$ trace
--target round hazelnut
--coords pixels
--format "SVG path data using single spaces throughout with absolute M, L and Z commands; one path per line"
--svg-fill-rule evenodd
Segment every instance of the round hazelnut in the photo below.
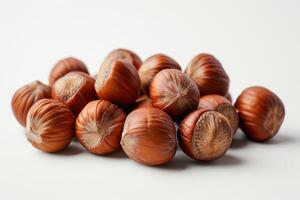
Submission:
M 89 74 L 88 70 L 86 66 L 83 62 L 76 58 L 72 57 L 68 57 L 57 62 L 52 69 L 50 73 L 49 80 L 49 84 L 52 86 L 56 80 L 57 80 L 68 73 L 72 71 L 79 71 L 84 73 Z
M 62 77 L 57 80 L 54 84 L 52 88 L 52 98 L 58 100 L 60 100 L 67 104 L 73 112 L 74 115 L 77 116 L 85 106 L 88 103 L 93 100 L 97 99 L 97 96 L 95 92 L 94 85 L 95 81 L 93 78 L 86 74 L 81 72 L 69 72 L 69 73 Z
M 29 110 L 34 103 L 41 99 L 48 98 L 52 97 L 51 96 L 51 88 L 48 86 L 44 84 L 39 81 L 34 81 L 22 87 L 15 92 L 12 99 L 11 104 L 13 112 L 16 118 L 21 125 L 25 127 L 26 125 L 26 117 Z
M 213 94 L 217 94 L 223 96 L 227 95 L 229 86 L 229 78 L 221 64 L 215 57 L 209 54 L 203 54 L 200 54 L 193 58 L 187 67 L 185 71 L 186 74 L 193 80 L 194 80 L 198 87 L 202 95 Z
M 126 116 L 123 110 L 116 105 L 104 100 L 97 100 L 89 103 L 86 106 L 81 112 L 78 117 L 76 121 L 76 136 L 79 142 L 89 151 L 95 154 L 103 155 L 104 154 L 110 153 L 118 149 L 120 146 L 121 135 Z
M 60 151 L 64 149 L 69 145 L 74 134 L 74 127 L 75 119 L 70 109 L 63 103 L 59 101 L 51 99 L 43 99 L 36 102 L 30 109 L 27 116 L 26 129 L 26 136 L 28 140 L 33 146 L 42 151 L 49 152 L 55 152 Z
M 97 94 L 100 99 L 107 100 L 111 102 L 125 107 L 135 102 L 139 95 L 141 84 L 136 68 L 131 64 L 127 62 L 124 62 L 120 60 L 115 61 L 107 62 L 101 65 L 95 84 L 95 89 Z
M 121 49 L 116 49 L 110 52 L 105 59 L 103 63 L 104 64 L 107 62 L 111 62 L 113 61 L 120 60 L 124 62 L 127 62 L 131 64 L 138 70 L 140 67 L 142 63 L 142 62 L 139 56 L 135 53 L 130 50 L 119 48 Z
M 201 97 L 200 96 L 198 108 L 201 109 L 207 109 L 216 111 L 222 114 L 229 120 L 233 133 L 234 134 L 235 134 L 237 129 L 238 129 L 239 123 L 239 117 L 237 112 L 235 108 L 231 103 L 229 100 L 222 96 L 218 95 L 206 95 Z
M 180 124 L 178 131 L 178 136 L 179 144 L 184 152 L 190 157 L 196 160 L 203 161 L 209 161 L 214 160 L 222 156 L 227 151 L 231 144 L 232 140 L 232 132 L 231 127 L 227 118 L 223 115 L 217 112 L 204 109 L 199 109 L 187 115 L 184 119 Z
M 187 114 L 197 108 L 198 103 L 200 95 L 199 91 L 195 83 L 185 75 L 185 74 L 178 70 L 172 69 L 166 69 L 159 72 L 153 79 L 150 85 L 150 96 L 153 107 L 161 109 L 171 115 L 174 120 L 179 120 L 183 118 Z
M 263 87 L 254 86 L 256 87 L 250 87 L 246 89 L 241 93 L 236 102 L 235 106 L 238 111 L 240 119 L 240 126 L 244 133 L 251 139 L 255 141 L 265 141 L 271 138 L 276 135 L 280 128 L 284 119 L 285 113 L 284 105 L 278 96 L 271 91 Z
M 149 87 L 150 83 L 155 75 L 159 72 L 164 69 L 176 69 L 181 71 L 181 69 L 178 63 L 170 57 L 163 54 L 156 54 L 152 56 L 151 57 L 147 58 L 141 66 L 138 72 L 141 80 L 142 88 L 142 89 L 145 94 L 149 94 Z
M 124 151 L 130 158 L 142 164 L 149 165 L 161 165 L 166 163 L 171 160 L 174 156 L 176 151 L 176 130 L 174 124 L 171 119 L 167 114 L 160 110 L 155 108 L 142 108 L 133 111 L 127 116 L 124 127 L 122 135 L 121 144 Z

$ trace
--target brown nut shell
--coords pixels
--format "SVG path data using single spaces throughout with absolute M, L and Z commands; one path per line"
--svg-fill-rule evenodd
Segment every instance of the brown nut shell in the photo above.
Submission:
M 69 72 L 69 73 L 57 80 L 54 84 L 52 88 L 52 98 L 58 100 L 60 100 L 69 106 L 75 116 L 79 116 L 78 115 L 85 106 L 88 103 L 93 100 L 97 99 L 97 96 L 95 92 L 94 85 L 95 81 L 93 78 L 86 74 L 81 72 Z
M 49 76 L 49 83 L 51 86 L 55 83 L 54 82 L 68 73 L 72 71 L 79 71 L 84 73 L 89 74 L 88 70 L 85 64 L 80 60 L 76 58 L 72 57 L 68 57 L 57 62 L 52 69 Z
M 193 80 L 194 80 L 198 87 L 201 93 L 201 95 L 213 94 L 217 94 L 222 96 L 226 96 L 228 92 L 229 84 L 230 81 L 229 78 L 221 64 L 213 55 L 202 53 L 204 54 L 200 54 L 193 58 L 187 67 L 185 71 L 186 74 Z
M 113 61 L 120 60 L 124 62 L 127 62 L 131 64 L 138 70 L 140 67 L 142 63 L 142 62 L 140 58 L 137 54 L 130 50 L 126 49 L 119 48 L 112 51 L 108 54 L 103 63 L 104 64 L 107 62 L 111 62 Z
M 81 112 L 78 117 L 76 121 L 76 136 L 79 142 L 89 151 L 95 154 L 104 155 L 116 151 L 120 146 L 121 135 L 126 116 L 123 110 L 116 105 L 104 100 L 97 100 L 89 103 L 86 106 Z
M 217 112 L 204 109 L 199 109 L 187 115 L 181 123 L 178 130 L 178 134 L 179 144 L 184 152 L 190 157 L 196 160 L 203 161 L 209 161 L 214 160 L 222 156 L 228 149 L 232 141 L 232 131 L 229 122 L 226 117 L 221 114 Z
M 284 106 L 282 102 L 278 96 L 271 91 L 263 87 L 255 86 L 246 89 L 241 93 L 236 102 L 235 106 L 238 111 L 240 119 L 240 126 L 244 133 L 251 139 L 255 141 L 265 141 L 271 138 L 276 135 L 280 128 L 283 122 L 285 115 L 285 111 Z
M 111 102 L 125 107 L 135 102 L 139 95 L 141 84 L 136 68 L 130 63 L 118 60 L 116 61 L 109 62 L 101 66 L 95 83 L 95 89 L 97 94 L 100 99 L 107 100 Z
M 132 111 L 127 117 L 125 122 L 124 129 L 122 135 L 121 144 L 124 151 L 130 158 L 142 164 L 149 165 L 161 165 L 166 163 L 171 160 L 174 156 L 176 151 L 176 131 L 175 126 L 171 119 L 167 114 L 160 110 L 155 108 L 142 108 Z
M 142 88 L 142 89 L 145 94 L 149 94 L 149 89 L 150 83 L 154 77 L 157 73 L 164 69 L 176 69 L 181 71 L 181 68 L 177 62 L 168 56 L 163 54 L 156 54 L 146 59 L 141 66 L 138 72 L 141 80 Z
M 27 139 L 33 146 L 42 151 L 47 152 L 56 152 L 60 151 L 64 149 L 69 145 L 74 134 L 74 127 L 75 119 L 70 109 L 63 103 L 59 101 L 51 99 L 42 99 L 35 103 L 30 109 L 27 116 L 26 131 L 26 135 Z
M 233 133 L 234 134 L 235 134 L 238 128 L 239 124 L 239 117 L 237 112 L 235 108 L 231 103 L 229 100 L 222 96 L 218 95 L 207 95 L 200 97 L 198 107 L 198 109 L 207 109 L 216 111 L 224 115 L 229 120 Z
M 34 103 L 41 99 L 47 98 L 51 98 L 51 88 L 47 85 L 46 85 L 39 81 L 34 81 L 22 87 L 15 92 L 12 99 L 11 104 L 14 115 L 20 124 L 24 127 L 26 126 L 26 117 L 29 110 Z
M 172 69 L 166 69 L 159 72 L 153 79 L 150 85 L 150 96 L 153 107 L 161 109 L 171 115 L 174 120 L 179 120 L 183 118 L 187 114 L 197 108 L 198 103 L 200 95 L 199 91 L 195 83 L 190 79 L 185 74 L 178 70 Z

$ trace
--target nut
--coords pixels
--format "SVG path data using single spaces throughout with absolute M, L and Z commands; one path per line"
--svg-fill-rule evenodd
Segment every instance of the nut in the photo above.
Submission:
M 26 125 L 26 117 L 29 110 L 34 103 L 41 99 L 48 98 L 52 97 L 51 96 L 51 88 L 48 86 L 44 84 L 39 81 L 34 81 L 22 87 L 16 91 L 12 99 L 11 104 L 13 112 L 16 118 L 21 125 L 25 127 Z
M 176 61 L 169 57 L 163 54 L 157 54 L 155 55 L 154 55 L 145 60 L 145 61 L 141 66 L 138 72 L 141 80 L 142 85 L 142 89 L 145 94 L 149 94 L 149 87 L 150 83 L 155 75 L 159 72 L 164 69 L 176 69 L 181 71 L 181 69 L 179 65 Z
M 228 92 L 229 84 L 229 78 L 222 66 L 220 62 L 213 56 L 209 54 L 199 54 L 191 60 L 191 61 L 187 67 L 185 73 L 193 80 L 194 80 L 198 87 L 202 95 L 213 94 L 217 94 L 222 96 L 226 96 Z
M 190 157 L 196 160 L 205 161 L 209 161 L 214 160 L 222 156 L 228 149 L 232 141 L 232 131 L 229 122 L 226 117 L 221 114 L 217 112 L 204 109 L 199 109 L 187 115 L 181 123 L 178 130 L 178 136 L 179 144 L 184 152 Z
M 240 119 L 240 126 L 244 133 L 251 139 L 255 141 L 265 141 L 271 138 L 276 135 L 282 124 L 284 119 L 285 113 L 284 105 L 278 96 L 271 91 L 263 87 L 256 86 L 245 89 L 238 98 L 235 104 L 235 106 L 238 111 Z
M 239 123 L 239 117 L 237 112 L 235 108 L 231 103 L 229 100 L 222 96 L 218 95 L 206 95 L 201 97 L 200 96 L 198 108 L 203 109 L 207 109 L 216 111 L 224 115 L 229 120 L 233 133 L 234 134 L 235 134 L 237 129 L 238 129 Z
M 93 78 L 86 74 L 81 72 L 69 72 L 69 73 L 57 80 L 54 84 L 52 88 L 52 98 L 58 100 L 60 100 L 67 104 L 70 108 L 75 116 L 79 116 L 78 115 L 85 106 L 88 103 L 93 100 L 97 99 L 97 96 L 94 89 L 94 85 L 95 81 Z
M 60 151 L 66 148 L 70 144 L 72 137 L 74 133 L 74 127 L 75 119 L 70 109 L 63 103 L 59 101 L 51 99 L 43 99 L 36 102 L 30 109 L 27 116 L 26 120 L 26 136 L 29 142 L 35 147 L 42 151 L 49 152 L 55 152 Z
M 108 54 L 103 63 L 105 65 L 106 62 L 110 62 L 118 60 L 120 60 L 124 62 L 127 62 L 131 64 L 138 70 L 140 67 L 142 63 L 142 62 L 138 55 L 131 51 L 126 49 L 117 49 L 115 50 L 114 50 Z
M 69 57 L 61 60 L 57 63 L 55 65 L 52 69 L 50 73 L 49 80 L 49 84 L 52 86 L 56 80 L 57 80 L 68 73 L 72 71 L 79 71 L 84 73 L 89 74 L 88 70 L 85 64 L 81 61 L 80 60 L 73 57 Z
M 96 93 L 100 99 L 107 100 L 111 102 L 125 107 L 135 102 L 139 95 L 141 84 L 136 68 L 131 64 L 127 62 L 124 62 L 120 60 L 108 62 L 104 63 L 106 64 L 101 65 L 95 84 Z
M 121 144 L 124 151 L 130 158 L 142 164 L 149 165 L 161 165 L 166 163 L 171 160 L 174 156 L 176 151 L 176 132 L 175 127 L 171 119 L 167 114 L 160 110 L 155 108 L 142 108 L 133 111 L 127 116 L 124 127 L 122 135 Z
M 150 96 L 153 107 L 161 109 L 171 115 L 174 120 L 179 120 L 183 118 L 187 114 L 197 108 L 198 103 L 200 95 L 196 84 L 183 73 L 181 71 L 173 69 L 166 69 L 159 72 L 153 79 L 150 85 Z

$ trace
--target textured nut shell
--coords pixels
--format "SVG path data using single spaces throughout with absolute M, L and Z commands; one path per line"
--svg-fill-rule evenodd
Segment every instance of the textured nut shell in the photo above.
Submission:
M 244 133 L 251 139 L 257 141 L 265 141 L 271 138 L 276 135 L 280 128 L 284 119 L 285 113 L 284 105 L 278 96 L 269 90 L 265 88 L 261 87 L 250 87 L 243 91 L 236 101 L 235 106 L 238 111 L 240 119 L 240 126 Z
M 166 69 L 159 72 L 153 79 L 150 85 L 150 96 L 152 103 L 153 107 L 161 109 L 171 115 L 173 119 L 177 120 L 182 118 L 191 111 L 197 108 L 198 103 L 200 95 L 196 84 L 183 73 L 181 71 L 173 69 Z
M 52 97 L 51 96 L 51 88 L 48 86 L 44 84 L 39 81 L 35 81 L 33 82 L 28 84 L 22 87 L 15 92 L 12 99 L 11 104 L 13 112 L 16 118 L 20 124 L 24 127 L 26 126 L 26 117 L 29 110 L 34 103 L 41 99 L 48 98 Z
M 105 65 L 101 65 L 95 84 L 95 88 L 98 96 L 100 99 L 107 100 L 111 102 L 122 106 L 126 106 L 131 104 L 135 102 L 139 95 L 141 84 L 136 68 L 132 64 L 117 60 L 119 61 L 113 61 Z
M 93 100 L 97 99 L 97 96 L 94 87 L 95 80 L 93 78 L 86 74 L 81 72 L 69 72 L 69 73 L 57 80 L 54 84 L 52 88 L 52 98 L 58 100 L 60 100 L 67 104 L 72 111 L 75 116 L 79 116 L 78 115 L 85 106 L 88 103 Z
M 126 116 L 126 114 L 116 105 L 104 100 L 97 100 L 89 103 L 81 112 L 78 117 L 76 121 L 76 136 L 81 144 L 92 153 L 101 155 L 105 154 L 110 153 L 118 149 L 120 146 L 121 135 Z
M 181 71 L 181 69 L 178 63 L 170 57 L 163 54 L 156 54 L 152 56 L 148 58 L 147 58 L 141 66 L 138 72 L 141 80 L 142 88 L 143 92 L 146 94 L 150 93 L 149 92 L 149 87 L 150 83 L 155 75 L 159 72 L 164 69 L 176 69 Z
M 234 134 L 235 134 L 237 129 L 238 129 L 239 123 L 239 117 L 237 112 L 235 108 L 231 103 L 229 100 L 222 96 L 218 95 L 207 95 L 200 97 L 199 101 L 198 108 L 203 109 L 207 109 L 216 111 L 224 115 L 229 120 L 233 133 Z
M 130 50 L 124 49 L 117 49 L 110 52 L 105 59 L 103 63 L 110 62 L 114 61 L 119 60 L 126 62 L 128 62 L 134 66 L 137 70 L 139 69 L 142 63 L 142 62 L 139 56 L 135 53 Z
M 160 110 L 155 108 L 142 108 L 134 111 L 129 114 L 126 119 L 122 135 L 121 144 L 124 151 L 130 158 L 142 164 L 151 165 L 161 165 L 166 163 L 171 160 L 174 156 L 176 151 L 176 132 L 175 127 L 171 119 L 167 114 Z
M 202 95 L 213 94 L 218 94 L 223 96 L 227 95 L 229 86 L 229 78 L 222 66 L 220 62 L 213 56 L 209 54 L 200 54 L 195 57 L 192 60 L 187 67 L 185 73 L 193 80 L 194 80 L 198 87 Z
M 29 111 L 27 116 L 26 131 L 26 136 L 28 140 L 32 145 L 40 150 L 47 152 L 56 152 L 64 149 L 70 144 L 72 137 L 74 133 L 74 129 L 75 119 L 70 109 L 63 103 L 59 101 L 51 99 L 42 99 L 37 102 L 33 105 Z
M 229 123 L 227 119 L 221 114 L 217 112 L 204 109 L 198 109 L 187 116 L 181 123 L 179 127 L 178 132 L 179 144 L 184 152 L 189 156 L 194 159 L 202 161 L 209 161 L 214 160 L 220 157 L 225 154 L 229 147 L 232 141 L 232 131 Z
M 80 60 L 73 57 L 69 57 L 61 60 L 57 63 L 55 65 L 52 69 L 50 73 L 49 80 L 49 84 L 52 86 L 56 80 L 57 80 L 61 77 L 72 71 L 78 71 L 89 74 L 88 70 L 85 64 L 81 61 Z

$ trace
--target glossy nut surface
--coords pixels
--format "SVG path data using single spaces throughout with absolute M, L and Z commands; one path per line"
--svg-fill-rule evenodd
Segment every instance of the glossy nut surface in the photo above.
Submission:
M 185 72 L 197 85 L 201 93 L 201 95 L 213 94 L 217 94 L 222 96 L 226 96 L 228 92 L 229 84 L 229 78 L 222 66 L 220 62 L 213 56 L 209 54 L 204 54 L 204 53 L 198 55 L 191 60 L 185 71 Z
M 108 62 L 100 67 L 97 78 L 95 84 L 95 89 L 98 96 L 101 99 L 107 100 L 111 102 L 125 107 L 135 102 L 139 95 L 141 84 L 136 68 L 130 63 L 118 60 L 116 61 Z
M 93 100 L 97 99 L 97 96 L 95 92 L 94 85 L 95 82 L 93 78 L 86 74 L 81 72 L 69 72 L 69 73 L 57 80 L 54 84 L 52 88 L 52 98 L 58 100 L 60 100 L 69 106 L 75 116 L 79 116 L 78 115 L 85 106 L 88 103 Z
M 51 98 L 51 88 L 47 85 L 44 84 L 39 81 L 34 81 L 22 87 L 15 92 L 12 99 L 11 104 L 14 115 L 20 124 L 24 127 L 26 126 L 26 117 L 29 110 L 34 103 L 41 99 L 47 98 Z
M 176 132 L 175 127 L 170 117 L 164 112 L 158 109 L 154 108 L 142 108 L 132 111 L 127 117 L 125 122 L 124 129 L 122 135 L 121 144 L 124 151 L 130 158 L 142 164 L 149 165 L 161 165 L 166 163 L 171 160 L 174 156 L 176 151 Z
M 104 64 L 107 62 L 111 62 L 113 61 L 120 60 L 124 62 L 127 62 L 131 64 L 138 70 L 140 67 L 142 63 L 142 62 L 140 58 L 137 54 L 130 50 L 126 49 L 119 48 L 112 51 L 108 54 L 103 63 Z
M 200 109 L 207 109 L 216 111 L 222 114 L 229 120 L 233 133 L 234 134 L 235 134 L 237 129 L 238 129 L 239 123 L 239 117 L 237 112 L 235 108 L 231 103 L 229 100 L 222 96 L 218 95 L 206 95 L 201 97 L 200 96 L 198 107 Z
M 78 117 L 76 121 L 76 136 L 81 144 L 89 151 L 95 154 L 103 155 L 104 154 L 110 153 L 118 149 L 120 146 L 121 135 L 126 116 L 123 110 L 116 105 L 104 100 L 97 100 L 89 103 L 81 112 Z
M 174 60 L 168 56 L 163 54 L 156 54 L 146 59 L 141 66 L 138 72 L 141 80 L 142 88 L 142 89 L 145 94 L 149 94 L 149 89 L 150 83 L 155 75 L 159 72 L 164 69 L 176 69 L 181 71 L 181 69 L 178 63 Z
M 251 139 L 257 141 L 265 141 L 271 138 L 276 135 L 280 128 L 284 119 L 285 113 L 284 105 L 278 96 L 271 91 L 263 87 L 254 86 L 249 88 L 245 89 L 238 98 L 235 104 L 235 106 L 238 111 L 240 119 L 240 126 L 244 133 Z
M 196 160 L 203 161 L 209 161 L 214 160 L 222 156 L 228 149 L 232 141 L 232 131 L 229 122 L 226 117 L 216 111 L 212 111 L 204 109 L 199 109 L 187 115 L 181 123 L 178 130 L 178 134 L 179 144 L 184 152 L 190 157 Z
M 49 84 L 52 86 L 56 80 L 57 80 L 68 73 L 72 71 L 79 71 L 84 73 L 89 74 L 88 70 L 85 64 L 80 60 L 76 58 L 72 57 L 68 57 L 57 62 L 52 69 L 49 76 Z
M 59 101 L 51 99 L 42 99 L 35 103 L 30 109 L 27 116 L 26 131 L 26 135 L 27 139 L 33 146 L 42 151 L 49 152 L 55 152 L 60 151 L 64 149 L 69 145 L 74 134 L 74 129 L 75 119 L 70 109 L 63 103 Z
M 200 95 L 199 91 L 195 83 L 190 79 L 185 74 L 178 70 L 172 69 L 166 69 L 159 72 L 153 79 L 150 85 L 150 96 L 153 107 L 161 109 L 171 115 L 171 117 L 175 120 L 181 119 L 187 114 L 193 110 L 197 108 L 198 103 Z

